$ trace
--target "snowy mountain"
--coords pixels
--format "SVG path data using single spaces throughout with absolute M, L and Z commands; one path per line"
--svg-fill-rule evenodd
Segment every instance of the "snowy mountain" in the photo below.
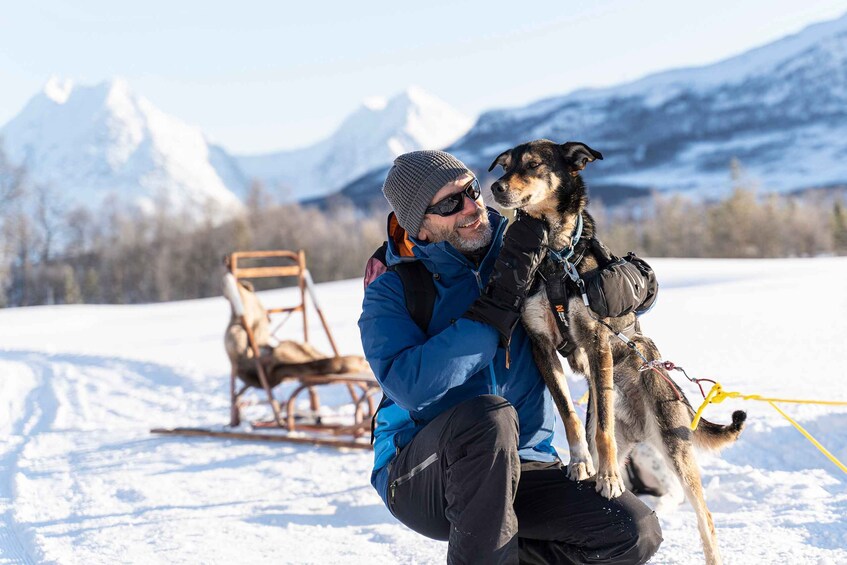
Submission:
M 383 201 L 380 190 L 387 168 L 397 154 L 415 149 L 447 147 L 483 176 L 491 160 L 504 149 L 531 139 L 583 140 L 607 157 L 585 171 L 593 194 L 610 203 L 656 188 L 708 196 L 720 195 L 731 187 L 730 163 L 737 158 L 750 181 L 771 192 L 847 184 L 847 167 L 841 165 L 847 155 L 847 17 L 814 25 L 797 34 L 712 65 L 660 73 L 617 87 L 576 91 L 519 108 L 488 111 L 474 123 L 442 101 L 414 86 L 391 99 L 371 99 L 346 119 L 331 137 L 306 148 L 264 155 L 236 157 L 207 142 L 200 131 L 156 109 L 149 101 L 132 93 L 124 81 L 116 80 L 92 87 L 78 87 L 53 79 L 0 132 L 0 142 L 13 163 L 26 163 L 31 179 L 52 186 L 70 202 L 94 206 L 112 194 L 147 209 L 157 204 L 178 210 L 200 211 L 210 203 L 222 211 L 240 210 L 251 178 L 259 178 L 271 187 L 283 187 L 294 200 L 316 200 L 338 192 L 364 206 Z
M 847 184 L 847 167 L 843 165 L 847 152 L 847 15 L 836 20 L 814 25 L 797 34 L 712 65 L 659 73 L 619 87 L 585 90 L 540 101 L 521 108 L 485 112 L 465 136 L 448 148 L 483 176 L 494 157 L 507 148 L 532 139 L 582 140 L 603 153 L 606 159 L 585 170 L 593 195 L 620 197 L 653 188 L 710 196 L 720 195 L 731 187 L 730 162 L 737 158 L 749 180 L 768 192 Z M 375 171 L 345 187 L 342 193 L 360 202 L 380 199 L 379 188 L 385 172 Z
M 212 205 L 222 218 L 242 209 L 251 179 L 258 178 L 270 186 L 288 188 L 290 199 L 301 200 L 333 192 L 361 174 L 391 162 L 397 154 L 421 148 L 439 148 L 450 144 L 467 131 L 473 121 L 419 88 L 412 87 L 391 99 L 370 99 L 345 120 L 332 136 L 310 147 L 266 155 L 234 157 L 221 147 L 209 144 L 201 131 L 157 109 L 146 99 L 133 93 L 124 80 L 116 79 L 93 87 L 77 86 L 52 78 L 18 115 L 0 129 L 0 143 L 13 164 L 25 164 L 32 181 L 52 187 L 68 204 L 95 207 L 116 193 L 120 200 L 151 211 L 156 205 L 196 214 Z
M 226 217 L 244 207 L 232 190 L 247 185 L 237 167 L 221 149 L 209 145 L 199 130 L 159 110 L 144 98 L 133 93 L 125 81 L 117 79 L 94 86 L 78 86 L 54 78 L 49 81 L 41 92 L 32 98 L 20 113 L 0 129 L 0 140 L 12 164 L 25 164 L 31 181 L 49 186 L 70 206 L 81 205 L 95 208 L 106 198 L 116 194 L 120 202 L 150 210 L 158 205 L 199 218 L 207 208 L 218 218 Z
M 441 100 L 416 87 L 412 87 L 390 99 L 370 99 L 346 119 L 330 137 L 306 148 L 257 156 L 240 156 L 237 161 L 247 176 L 260 179 L 269 185 L 287 188 L 294 199 L 301 200 L 333 193 L 359 176 L 375 168 L 390 164 L 397 155 L 409 151 L 426 148 L 442 148 L 453 142 L 467 131 L 472 124 L 472 120 L 457 111 Z

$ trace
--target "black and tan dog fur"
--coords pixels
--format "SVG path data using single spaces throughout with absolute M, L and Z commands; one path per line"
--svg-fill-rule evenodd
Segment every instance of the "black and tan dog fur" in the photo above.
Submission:
M 571 297 L 568 306 L 570 338 L 577 347 L 567 359 L 573 371 L 584 374 L 589 384 L 591 404 L 587 423 L 588 437 L 575 411 L 556 348 L 563 340 L 542 284 L 540 290 L 528 298 L 522 320 L 532 340 L 534 357 L 562 417 L 570 450 L 568 474 L 573 481 L 595 477 L 597 491 L 607 498 L 619 497 L 625 489 L 620 467 L 629 452 L 638 442 L 648 442 L 661 452 L 679 479 L 696 513 L 707 563 L 720 563 L 713 522 L 705 503 L 699 471 L 692 446 L 718 449 L 736 440 L 743 426 L 745 412 L 735 412 L 731 425 L 723 426 L 702 420 L 696 432 L 690 430 L 693 410 L 678 388 L 652 371 L 640 372 L 641 359 L 598 321 L 578 296 Z M 582 143 L 557 144 L 548 140 L 537 140 L 505 151 L 494 160 L 489 170 L 500 164 L 505 172 L 492 186 L 493 197 L 503 208 L 519 208 L 531 216 L 545 219 L 550 229 L 550 248 L 558 250 L 570 245 L 578 215 L 582 215 L 584 224 L 582 236 L 576 248 L 576 255 L 585 254 L 576 267 L 582 277 L 590 273 L 600 265 L 587 243 L 595 235 L 595 222 L 586 209 L 587 191 L 578 171 L 602 155 Z M 659 360 L 661 356 L 653 341 L 638 331 L 631 339 L 648 359 Z M 636 322 L 635 314 L 603 320 L 619 332 Z

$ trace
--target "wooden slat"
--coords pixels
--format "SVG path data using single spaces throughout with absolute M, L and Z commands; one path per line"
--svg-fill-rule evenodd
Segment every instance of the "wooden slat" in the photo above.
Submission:
M 369 443 L 359 442 L 352 440 L 347 441 L 328 438 L 259 433 L 251 432 L 221 431 L 198 428 L 178 428 L 166 429 L 158 428 L 150 430 L 153 434 L 176 435 L 194 437 L 209 437 L 259 441 L 285 442 L 333 447 L 340 448 L 373 449 Z
M 233 271 L 234 276 L 238 279 L 251 278 L 283 277 L 294 276 L 299 276 L 301 271 L 299 266 L 295 265 L 293 266 L 252 267 L 250 268 L 238 268 Z
M 292 251 L 276 250 L 267 250 L 263 251 L 249 251 L 235 252 L 231 254 L 231 257 L 235 259 L 246 258 L 281 257 L 286 257 L 294 260 L 298 260 L 298 254 Z
M 281 308 L 269 308 L 265 310 L 271 314 L 290 312 L 298 312 L 303 310 L 303 306 L 301 304 L 300 306 Z
M 310 385 L 341 384 L 352 383 L 378 385 L 378 382 L 372 374 L 366 373 L 358 373 L 346 374 L 341 373 L 337 374 L 313 375 L 299 375 L 298 380 L 303 384 Z

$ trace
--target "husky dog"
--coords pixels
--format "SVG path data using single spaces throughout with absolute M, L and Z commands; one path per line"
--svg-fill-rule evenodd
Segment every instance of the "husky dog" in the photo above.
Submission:
M 570 294 L 565 314 L 570 335 L 562 335 L 551 307 L 545 285 L 540 285 L 527 299 L 522 321 L 531 337 L 535 360 L 563 419 L 570 451 L 568 474 L 572 480 L 595 479 L 597 491 L 607 498 L 619 497 L 625 489 L 620 467 L 636 443 L 646 442 L 662 453 L 683 486 L 687 498 L 695 510 L 707 564 L 721 563 L 712 517 L 704 500 L 702 485 L 693 447 L 718 449 L 736 441 L 747 415 L 741 411 L 734 412 L 731 425 L 719 425 L 703 420 L 693 433 L 690 428 L 694 411 L 679 388 L 669 378 L 663 367 L 641 372 L 643 362 L 632 348 L 616 337 L 616 333 L 625 332 L 633 345 L 649 360 L 661 360 L 660 353 L 651 339 L 641 334 L 634 312 L 621 317 L 599 319 L 584 303 L 579 292 Z M 489 171 L 499 164 L 505 172 L 492 186 L 493 198 L 504 208 L 519 209 L 533 217 L 545 219 L 549 227 L 549 248 L 556 251 L 572 247 L 580 280 L 594 273 L 601 264 L 596 251 L 595 222 L 586 209 L 588 198 L 579 171 L 602 155 L 583 143 L 573 142 L 558 144 L 548 140 L 538 140 L 506 150 L 494 160 Z M 557 351 L 566 340 L 573 344 L 565 353 L 572 369 L 586 376 L 590 390 L 590 403 L 587 420 L 587 435 L 575 411 Z M 573 242 L 580 222 L 582 230 L 580 242 Z

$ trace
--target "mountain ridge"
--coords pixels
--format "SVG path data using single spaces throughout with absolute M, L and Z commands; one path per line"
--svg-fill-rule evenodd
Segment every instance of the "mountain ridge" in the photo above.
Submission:
M 579 140 L 602 152 L 607 159 L 592 164 L 584 172 L 592 196 L 612 205 L 646 195 L 653 190 L 684 193 L 697 198 L 723 197 L 735 184 L 733 169 L 744 174 L 743 182 L 766 191 L 783 192 L 847 185 L 847 169 L 841 165 L 847 154 L 847 14 L 834 20 L 814 24 L 794 34 L 711 64 L 662 71 L 616 86 L 578 90 L 518 107 L 484 111 L 469 132 L 446 149 L 461 159 L 484 180 L 491 181 L 495 176 L 486 172 L 492 159 L 505 149 L 533 139 L 546 138 L 561 142 Z M 366 207 L 381 200 L 380 188 L 388 167 L 362 175 L 342 189 L 338 194 Z
M 607 155 L 607 160 L 586 173 L 595 183 L 626 185 L 646 189 L 694 191 L 707 196 L 719 195 L 730 183 L 730 162 L 735 158 L 769 190 L 782 191 L 847 182 L 847 176 L 836 166 L 847 147 L 839 138 L 847 138 L 847 15 L 835 20 L 815 24 L 795 34 L 716 63 L 698 67 L 663 71 L 619 86 L 577 91 L 566 95 L 548 98 L 520 108 L 484 112 L 470 132 L 449 148 L 481 169 L 487 158 L 516 143 L 544 137 L 561 141 L 581 139 Z M 818 149 L 814 160 L 806 158 L 795 170 L 772 174 L 780 152 L 798 143 L 810 143 Z
M 209 146 L 199 130 L 161 111 L 145 98 L 134 94 L 125 80 L 117 78 L 91 86 L 77 86 L 68 81 L 51 78 L 40 93 L 36 94 L 17 115 L 0 129 L 0 137 L 10 162 L 26 167 L 29 178 L 35 183 L 55 188 L 69 204 L 95 208 L 113 194 L 122 202 L 148 212 L 161 205 L 194 216 L 208 212 L 220 220 L 243 209 L 241 201 L 230 191 L 209 160 Z
M 70 203 L 95 207 L 111 194 L 146 211 L 161 207 L 203 215 L 210 206 L 220 218 L 242 211 L 254 178 L 287 195 L 288 200 L 316 202 L 341 196 L 367 207 L 382 199 L 381 183 L 396 154 L 423 148 L 447 148 L 486 180 L 494 177 L 486 172 L 491 159 L 506 148 L 531 139 L 583 140 L 607 157 L 584 171 L 593 194 L 609 202 L 646 194 L 651 190 L 680 191 L 698 197 L 719 197 L 733 186 L 730 163 L 740 164 L 750 182 L 767 191 L 792 192 L 806 188 L 847 185 L 847 169 L 841 165 L 847 155 L 847 14 L 834 20 L 817 23 L 781 39 L 707 65 L 666 70 L 612 87 L 582 89 L 516 107 L 486 111 L 473 121 L 415 85 L 394 96 L 368 98 L 325 139 L 303 148 L 256 155 L 235 155 L 208 141 L 199 129 L 159 110 L 149 100 L 132 92 L 127 82 L 119 78 L 88 87 L 52 77 L 15 117 L 0 128 L 0 142 L 12 165 L 24 164 L 34 182 L 54 186 Z
M 27 168 L 31 182 L 54 188 L 69 205 L 96 209 L 106 200 L 115 197 L 121 202 L 149 213 L 161 206 L 199 219 L 213 209 L 216 220 L 225 219 L 243 211 L 253 179 L 262 181 L 286 200 L 302 200 L 327 194 L 374 167 L 393 162 L 395 155 L 416 149 L 442 147 L 454 141 L 470 127 L 471 120 L 415 85 L 392 97 L 366 99 L 356 111 L 347 116 L 334 133 L 318 143 L 298 149 L 253 156 L 233 156 L 224 147 L 210 143 L 199 129 L 157 109 L 149 100 L 133 92 L 126 80 L 119 77 L 90 86 L 77 86 L 70 80 L 51 77 L 40 91 L 30 99 L 21 111 L 0 129 L 0 143 L 11 164 Z
M 294 187 L 298 201 L 330 194 L 366 172 L 382 165 L 391 163 L 396 156 L 407 151 L 426 148 L 439 149 L 453 142 L 471 126 L 471 121 L 443 101 L 429 94 L 419 87 L 412 86 L 392 97 L 367 99 L 328 137 L 307 147 L 261 155 L 235 157 L 240 166 L 249 176 L 260 179 L 267 184 Z

